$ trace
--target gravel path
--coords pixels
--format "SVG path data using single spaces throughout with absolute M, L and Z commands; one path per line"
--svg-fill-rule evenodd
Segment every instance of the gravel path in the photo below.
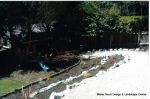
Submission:
M 148 77 L 149 67 L 149 56 L 148 52 L 136 51 L 122 50 L 124 51 L 102 51 L 104 52 L 98 51 L 96 52 L 91 56 L 96 57 L 103 55 L 121 54 L 123 54 L 126 58 L 128 62 L 125 64 L 116 69 L 110 70 L 102 75 L 100 71 L 96 76 L 96 77 L 89 78 L 82 81 L 79 86 L 73 87 L 75 88 L 69 89 L 64 91 L 63 94 L 64 95 L 62 99 L 148 99 L 148 81 L 149 75 Z M 53 96 L 54 96 L 59 93 L 54 93 Z M 49 99 L 55 99 L 50 97 Z

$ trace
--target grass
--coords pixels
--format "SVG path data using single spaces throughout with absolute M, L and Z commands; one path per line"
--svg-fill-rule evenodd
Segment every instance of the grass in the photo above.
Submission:
M 12 80 L 8 78 L 3 78 L 1 79 L 0 80 L 0 96 L 5 95 L 5 94 L 13 91 L 18 88 L 21 88 L 24 84 L 24 83 L 14 80 Z

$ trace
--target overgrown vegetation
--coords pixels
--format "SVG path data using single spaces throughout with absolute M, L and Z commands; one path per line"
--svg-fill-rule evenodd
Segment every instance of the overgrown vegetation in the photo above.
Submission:
M 124 33 L 142 31 L 148 31 L 148 2 L 146 1 L 120 1 L 116 2 L 110 1 L 98 1 L 90 2 L 92 1 L 87 1 L 85 2 L 0 2 L 0 29 L 1 37 L 10 40 L 13 46 L 12 47 L 16 46 L 16 43 L 18 43 L 20 38 L 15 37 L 15 33 L 16 29 L 21 29 L 21 31 L 26 33 L 28 39 L 30 39 L 33 34 L 33 32 L 35 32 L 33 28 L 37 27 L 39 32 L 45 32 L 49 34 L 50 35 L 47 36 L 52 37 L 51 41 L 55 43 L 56 45 L 56 39 L 60 44 L 61 40 L 60 39 L 64 38 L 68 43 L 71 38 L 72 42 L 71 43 L 75 45 L 75 41 L 79 44 L 79 36 L 84 35 L 82 34 L 99 35 L 104 35 L 104 34 L 108 35 L 114 33 Z M 7 30 L 10 34 L 10 38 L 7 34 Z M 72 37 L 77 38 L 73 41 Z

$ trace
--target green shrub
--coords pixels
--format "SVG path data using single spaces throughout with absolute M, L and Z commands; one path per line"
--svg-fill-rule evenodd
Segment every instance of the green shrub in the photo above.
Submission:
M 85 73 L 83 76 L 85 77 L 83 78 L 88 78 L 93 76 L 89 73 Z
M 148 31 L 148 17 L 146 16 L 121 16 L 119 19 L 120 23 L 122 23 L 123 24 L 126 31 L 127 32 L 135 32 L 144 31 Z

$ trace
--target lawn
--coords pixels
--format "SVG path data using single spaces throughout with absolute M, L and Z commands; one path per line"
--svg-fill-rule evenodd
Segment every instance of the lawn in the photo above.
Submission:
M 12 80 L 8 78 L 3 78 L 1 79 L 0 77 L 0 96 L 4 95 L 5 94 L 13 91 L 18 88 L 22 87 L 24 84 L 24 83 L 14 80 Z

